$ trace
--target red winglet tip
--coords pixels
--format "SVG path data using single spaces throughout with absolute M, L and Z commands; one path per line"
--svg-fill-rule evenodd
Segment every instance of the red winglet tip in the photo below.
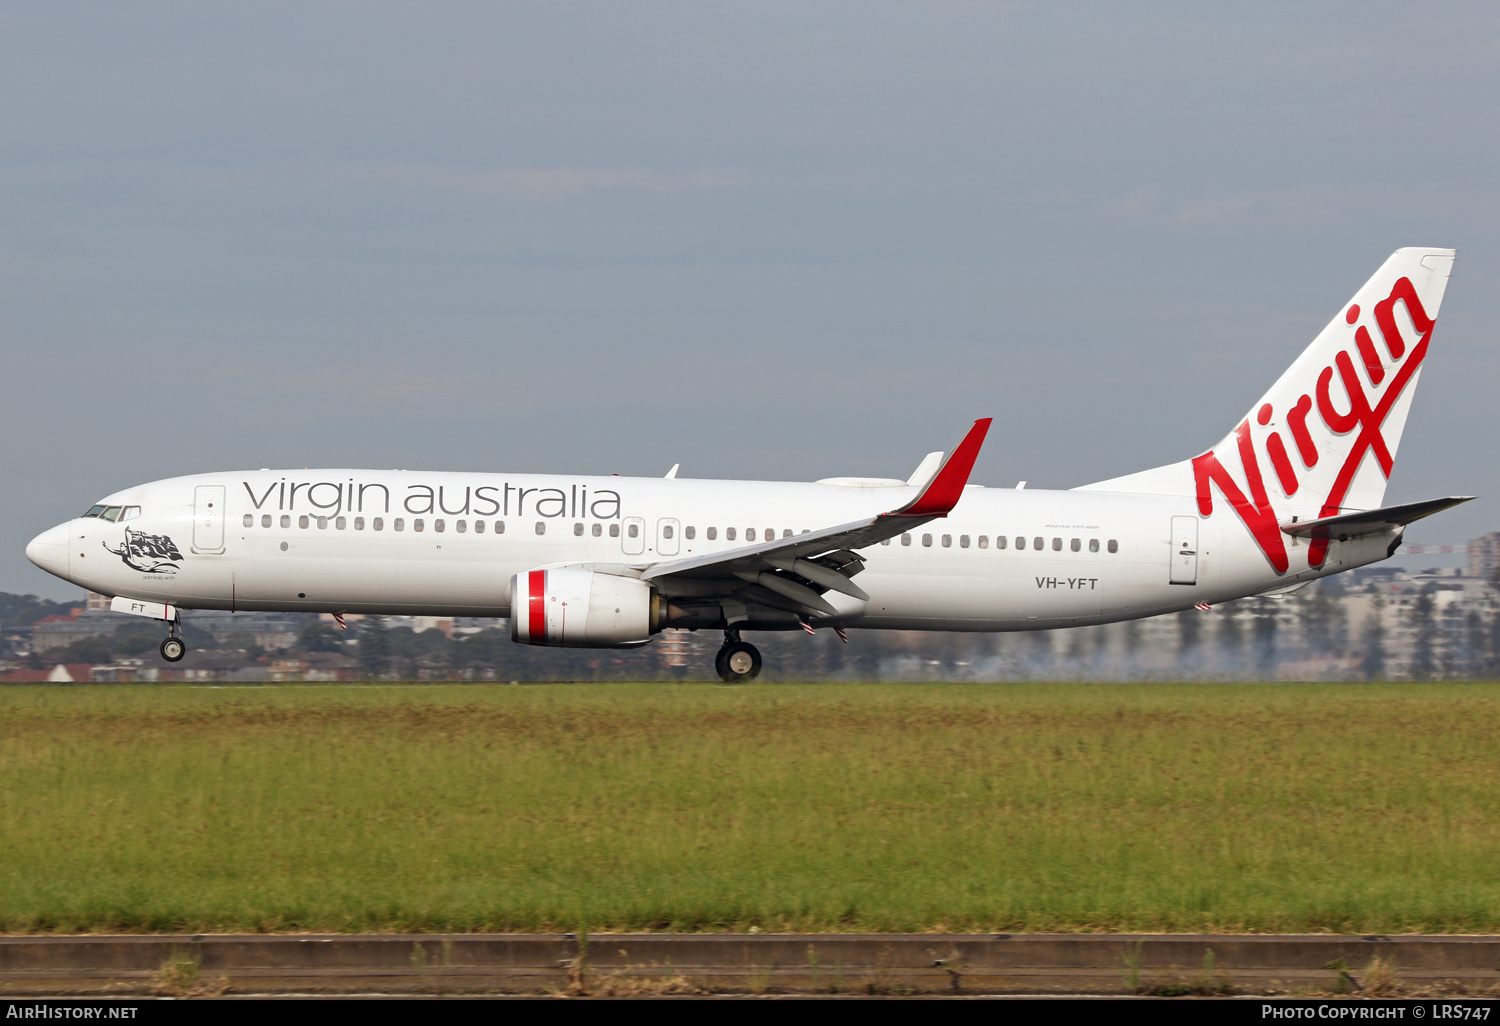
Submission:
M 911 504 L 893 514 L 904 517 L 945 516 L 959 501 L 993 418 L 982 418 L 977 420 L 961 442 L 945 460 L 932 480 L 924 490 Z

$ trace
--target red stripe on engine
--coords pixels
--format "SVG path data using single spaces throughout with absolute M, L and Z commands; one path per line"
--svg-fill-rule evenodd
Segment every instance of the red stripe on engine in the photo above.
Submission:
M 542 570 L 535 570 L 528 573 L 528 643 L 533 644 L 545 644 L 547 640 L 545 617 L 545 588 L 546 572 Z

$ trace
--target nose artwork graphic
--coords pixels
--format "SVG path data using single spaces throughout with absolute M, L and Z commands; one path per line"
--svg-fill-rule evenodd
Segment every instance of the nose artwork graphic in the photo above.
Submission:
M 137 571 L 156 574 L 173 572 L 179 569 L 178 565 L 184 558 L 169 536 L 149 534 L 127 528 L 123 545 L 119 548 L 112 548 L 106 543 L 101 543 L 106 550 L 119 556 L 126 565 Z

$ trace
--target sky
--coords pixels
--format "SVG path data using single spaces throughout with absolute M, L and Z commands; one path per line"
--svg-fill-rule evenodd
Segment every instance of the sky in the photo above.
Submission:
M 1394 248 L 1415 244 L 1460 249 L 1386 498 L 1389 503 L 1469 493 L 1481 499 L 1412 527 L 1407 542 L 1448 545 L 1500 528 L 1495 386 L 1500 363 L 1482 308 L 1500 280 L 1500 8 L 1493 5 L 885 2 L 383 4 L 300 0 L 294 3 L 10 3 L 0 13 L 0 590 L 66 598 L 78 593 L 25 561 L 25 542 L 119 487 L 180 474 L 261 467 L 360 467 L 662 475 L 798 480 L 847 475 L 906 477 L 928 451 L 950 447 L 977 416 L 996 418 L 974 481 L 1065 488 L 1193 456 L 1217 442 Z

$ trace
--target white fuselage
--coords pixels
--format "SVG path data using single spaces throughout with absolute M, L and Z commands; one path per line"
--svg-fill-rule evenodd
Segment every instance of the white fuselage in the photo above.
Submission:
M 100 504 L 140 509 L 128 520 L 77 518 L 43 535 L 28 552 L 49 571 L 97 593 L 200 609 L 509 616 L 511 576 L 539 567 L 583 563 L 642 565 L 731 550 L 753 542 L 854 521 L 897 507 L 917 493 L 913 487 L 674 479 L 325 470 L 212 474 L 159 481 L 118 492 Z M 868 603 L 834 595 L 840 614 L 817 622 L 869 628 L 993 631 L 1044 629 L 1144 617 L 1278 589 L 1385 558 L 1399 532 L 1332 543 L 1326 563 L 1313 570 L 1294 538 L 1289 571 L 1277 575 L 1232 510 L 1204 517 L 1191 496 L 969 487 L 950 515 L 859 553 L 868 562 L 856 581 L 870 596 Z M 786 621 L 743 626 L 786 627 Z

